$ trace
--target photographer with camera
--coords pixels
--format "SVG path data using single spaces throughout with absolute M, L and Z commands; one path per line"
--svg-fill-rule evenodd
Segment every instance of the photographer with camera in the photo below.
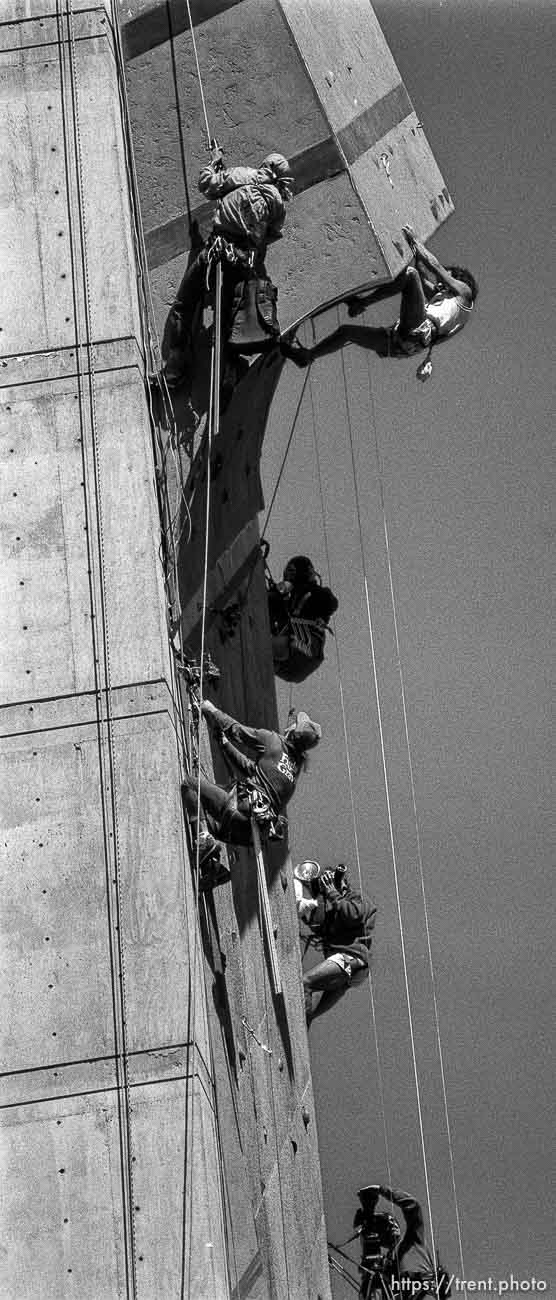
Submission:
M 360 892 L 352 889 L 344 864 L 321 873 L 318 864 L 312 864 L 318 868 L 318 876 L 312 880 L 308 892 L 312 897 L 301 897 L 298 902 L 298 915 L 309 927 L 311 934 L 309 942 L 322 950 L 323 960 L 303 975 L 307 1025 L 318 1016 L 325 1014 L 344 994 L 352 985 L 365 981 L 369 967 L 369 953 L 377 908 Z M 322 994 L 317 1005 L 313 1010 L 313 996 L 316 992 Z
M 421 1207 L 414 1197 L 401 1191 L 395 1191 L 384 1185 L 371 1185 L 357 1192 L 362 1207 L 356 1211 L 354 1227 L 361 1238 L 362 1254 L 360 1268 L 362 1276 L 359 1300 L 368 1300 L 378 1283 L 385 1297 L 393 1296 L 430 1297 L 445 1300 L 451 1294 L 447 1272 L 437 1259 L 435 1264 L 432 1252 L 426 1241 L 424 1219 Z M 381 1197 L 400 1210 L 406 1223 L 404 1233 L 394 1215 L 375 1210 Z

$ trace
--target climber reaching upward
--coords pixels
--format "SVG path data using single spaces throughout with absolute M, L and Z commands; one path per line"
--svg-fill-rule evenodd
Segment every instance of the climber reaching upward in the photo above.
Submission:
M 245 320 L 236 325 L 236 345 L 239 351 L 261 351 L 269 341 L 273 343 L 279 336 L 275 304 L 276 292 L 267 275 L 264 259 L 268 245 L 281 237 L 288 204 L 293 196 L 293 178 L 289 164 L 282 154 L 275 152 L 268 154 L 257 168 L 246 166 L 224 167 L 220 149 L 214 146 L 210 164 L 201 170 L 198 184 L 202 193 L 217 204 L 209 236 L 186 270 L 170 312 L 165 333 L 165 374 L 169 386 L 177 386 L 187 369 L 187 347 L 204 294 L 211 262 L 221 260 L 224 270 L 223 311 L 223 336 L 228 339 L 234 318 L 243 306 Z M 246 290 L 246 284 L 254 288 L 250 295 Z
M 382 300 L 401 291 L 400 314 L 394 325 L 388 328 L 355 326 L 345 323 L 311 349 L 300 349 L 299 358 L 307 363 L 314 358 L 333 352 L 345 342 L 353 342 L 374 351 L 380 356 L 403 357 L 425 351 L 427 355 L 416 373 L 421 380 L 427 379 L 432 371 L 431 352 L 433 346 L 452 337 L 464 328 L 471 314 L 478 292 L 477 281 L 468 269 L 456 266 L 445 267 L 415 236 L 410 226 L 404 226 L 404 233 L 414 255 L 414 263 L 405 268 L 395 280 L 374 290 L 364 297 L 353 296 L 346 300 L 350 316 L 354 316 Z
M 188 776 L 182 788 L 185 805 L 193 830 L 197 833 L 201 866 L 205 865 L 200 888 L 209 888 L 226 878 L 219 869 L 217 839 L 236 845 L 250 845 L 252 840 L 251 818 L 254 814 L 271 835 L 280 837 L 281 813 L 295 792 L 298 779 L 306 764 L 307 751 L 317 745 L 321 737 L 321 727 L 301 711 L 293 711 L 283 735 L 271 730 L 245 726 L 217 708 L 209 701 L 203 701 L 201 711 L 214 732 L 222 753 L 234 778 L 227 788 L 202 778 L 200 783 L 201 815 L 197 826 L 197 777 Z

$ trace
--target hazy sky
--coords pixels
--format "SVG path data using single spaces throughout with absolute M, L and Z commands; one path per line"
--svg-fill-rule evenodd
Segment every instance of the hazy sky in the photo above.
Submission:
M 550 1201 L 553 985 L 553 858 L 549 846 L 549 713 L 552 502 L 550 483 L 553 395 L 553 101 L 556 7 L 546 0 L 376 0 L 376 10 L 457 207 L 432 246 L 441 259 L 470 265 L 481 284 L 476 314 L 462 337 L 438 351 L 430 384 L 415 381 L 416 362 L 378 361 L 350 346 L 344 353 L 354 430 L 367 571 L 372 608 L 427 1156 L 437 1242 L 448 1265 L 460 1270 L 416 851 L 416 841 L 384 549 L 374 436 L 380 449 L 452 1134 L 466 1273 L 470 1278 L 554 1279 L 552 1214 Z M 340 599 L 337 631 L 353 768 L 357 826 L 365 886 L 379 906 L 373 961 L 379 1052 L 385 1100 L 382 1117 L 368 989 L 357 989 L 310 1031 L 329 1237 L 337 1242 L 349 1236 L 358 1186 L 387 1178 L 385 1127 L 393 1181 L 425 1198 L 401 955 L 340 360 L 336 355 L 313 366 L 312 391 L 324 482 L 333 586 Z M 293 696 L 322 722 L 325 737 L 291 811 L 293 857 L 355 861 L 334 645 L 329 641 L 326 665 Z M 270 528 L 271 561 L 277 573 L 292 551 L 307 552 L 326 570 L 308 395 Z M 265 477 L 268 500 L 284 448 L 296 373 L 266 447 Z M 282 716 L 290 700 L 287 686 L 279 694 Z M 393 318 L 383 303 L 376 320 Z M 366 390 L 369 372 L 376 420 Z M 335 1297 L 354 1295 L 340 1283 Z

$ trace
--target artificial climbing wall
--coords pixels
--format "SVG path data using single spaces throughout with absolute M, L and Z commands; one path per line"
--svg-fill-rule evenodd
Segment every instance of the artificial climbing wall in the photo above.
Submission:
M 280 290 L 280 314 L 283 327 L 334 296 L 397 273 L 409 257 L 401 226 L 410 220 L 420 238 L 428 239 L 452 210 L 452 202 L 395 63 L 368 0 L 190 0 L 210 131 L 224 148 L 226 162 L 257 164 L 269 150 L 281 150 L 291 161 L 298 191 L 289 211 L 283 239 L 269 252 L 268 267 Z M 119 0 L 127 68 L 127 81 L 151 284 L 160 329 L 180 280 L 189 243 L 190 218 L 207 231 L 212 208 L 197 191 L 198 172 L 207 161 L 206 132 L 186 3 L 181 0 Z
M 3 280 L 0 322 L 0 416 L 2 569 L 2 1090 L 0 1106 L 3 1180 L 0 1294 L 11 1300 L 177 1300 L 185 1295 L 217 1300 L 229 1294 L 221 1179 L 207 1015 L 190 875 L 183 834 L 171 669 L 159 556 L 159 527 L 141 345 L 141 327 L 117 55 L 108 8 L 88 1 L 4 0 L 0 25 Z
M 327 1300 L 330 1294 L 317 1129 L 302 992 L 302 974 L 291 862 L 286 841 L 265 846 L 267 880 L 283 993 L 275 995 L 264 931 L 261 925 L 254 855 L 243 850 L 232 853 L 232 882 L 214 892 L 202 910 L 204 948 L 212 1018 L 216 1084 L 225 1180 L 229 1195 L 231 1254 L 238 1279 L 236 1295 L 268 1300 Z M 208 477 L 211 499 L 209 536 L 206 633 L 209 650 L 221 673 L 217 687 L 206 685 L 205 692 L 222 708 L 249 724 L 277 728 L 278 722 L 265 584 L 259 541 L 257 513 L 262 507 L 259 465 L 267 412 L 282 365 L 279 355 L 257 361 L 232 398 L 213 448 L 209 472 L 205 442 L 199 449 L 188 484 L 190 539 L 181 525 L 180 584 L 183 641 L 198 655 L 202 607 L 205 507 Z M 211 755 L 205 735 L 200 757 L 206 771 L 213 761 L 219 780 L 230 779 L 216 747 Z M 296 798 L 303 800 L 303 781 Z

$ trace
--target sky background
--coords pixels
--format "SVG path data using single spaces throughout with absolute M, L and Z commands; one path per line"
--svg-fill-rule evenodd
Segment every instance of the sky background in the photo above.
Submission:
M 553 157 L 555 5 L 545 0 L 376 0 L 374 6 L 457 208 L 430 245 L 441 260 L 470 266 L 480 283 L 476 313 L 463 335 L 435 355 L 433 379 L 424 387 L 415 380 L 416 361 L 382 361 L 352 346 L 338 354 L 315 363 L 268 533 L 275 577 L 292 552 L 309 553 L 325 577 L 327 566 L 312 426 L 313 407 L 323 484 L 332 586 L 340 598 L 336 646 L 329 640 L 325 666 L 292 696 L 323 724 L 324 738 L 290 813 L 293 858 L 356 862 L 338 682 L 343 686 L 364 886 L 378 906 L 373 972 L 383 1111 L 368 987 L 356 989 L 310 1032 L 329 1238 L 339 1243 L 350 1235 L 358 1186 L 388 1179 L 426 1200 L 398 922 L 346 413 L 349 398 L 387 762 L 430 1190 L 437 1244 L 450 1271 L 461 1272 L 438 1054 L 381 509 L 380 483 L 384 492 L 461 1225 L 466 1277 L 555 1280 L 551 1195 L 553 1111 L 553 855 L 550 837 L 549 716 L 552 506 L 550 474 L 554 399 Z M 285 376 L 266 443 L 264 470 L 267 501 L 276 480 L 302 375 Z M 395 302 L 376 309 L 372 321 L 394 320 Z M 290 687 L 278 685 L 282 719 L 289 705 Z M 335 1300 L 354 1295 L 343 1283 L 334 1284 Z

